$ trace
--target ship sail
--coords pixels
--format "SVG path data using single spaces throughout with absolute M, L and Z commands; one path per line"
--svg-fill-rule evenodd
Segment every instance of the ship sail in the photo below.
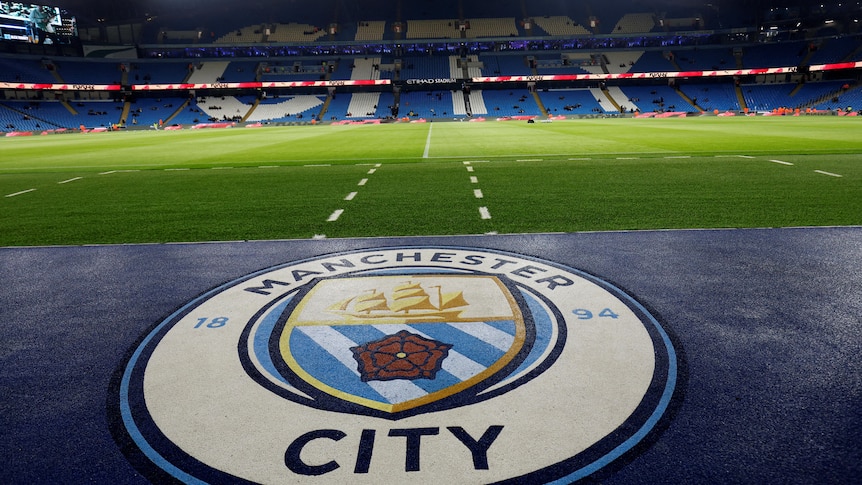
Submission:
M 419 318 L 429 318 L 436 319 L 456 318 L 463 310 L 450 310 L 469 305 L 461 291 L 443 293 L 441 286 L 430 286 L 437 289 L 435 299 L 418 283 L 408 281 L 394 287 L 388 301 L 385 294 L 375 289 L 371 289 L 364 293 L 333 304 L 327 310 L 363 319 L 402 318 L 412 319 Z
M 370 295 L 363 295 L 356 298 L 353 311 L 370 313 L 373 310 L 389 310 L 386 299 L 384 294 L 375 291 Z

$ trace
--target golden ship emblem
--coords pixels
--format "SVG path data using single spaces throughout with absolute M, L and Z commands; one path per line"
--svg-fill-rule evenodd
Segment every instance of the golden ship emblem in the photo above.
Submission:
M 372 321 L 384 319 L 396 319 L 406 321 L 449 321 L 458 319 L 464 308 L 469 305 L 461 291 L 444 292 L 441 285 L 423 287 L 420 283 L 407 281 L 394 287 L 389 296 L 377 289 L 371 289 L 336 303 L 327 308 L 329 312 L 366 321 Z

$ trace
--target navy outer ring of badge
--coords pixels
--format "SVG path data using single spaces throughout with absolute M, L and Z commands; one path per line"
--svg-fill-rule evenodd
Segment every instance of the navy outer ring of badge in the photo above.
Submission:
M 543 276 L 539 270 L 554 269 L 579 279 L 616 299 L 641 323 L 651 343 L 654 359 L 652 374 L 640 400 L 618 426 L 607 430 L 572 455 L 537 468 L 532 463 L 521 463 L 511 475 L 505 477 L 477 474 L 476 479 L 482 482 L 541 483 L 570 483 L 592 475 L 631 451 L 651 433 L 669 408 L 677 383 L 678 364 L 676 351 L 668 334 L 644 306 L 615 286 L 590 274 L 553 262 L 509 252 L 482 248 L 449 246 L 406 246 L 375 248 L 325 254 L 264 269 L 219 286 L 194 299 L 154 326 L 139 342 L 131 352 L 127 363 L 119 369 L 109 401 L 110 420 L 115 438 L 132 464 L 152 480 L 172 479 L 187 483 L 252 483 L 256 481 L 237 473 L 228 473 L 199 459 L 185 450 L 187 446 L 166 435 L 151 414 L 144 392 L 145 371 L 162 340 L 177 324 L 221 294 L 270 273 L 324 260 L 394 252 L 422 254 L 429 258 L 432 254 L 476 255 L 473 262 L 486 257 L 509 263 L 536 263 L 514 272 L 517 277 L 537 279 Z M 458 423 L 466 426 L 447 426 L 453 420 L 445 417 L 445 413 L 482 402 L 494 401 L 498 396 L 536 380 L 555 363 L 572 332 L 568 327 L 578 325 L 589 319 L 598 319 L 599 308 L 556 308 L 555 303 L 538 294 L 532 294 L 542 307 L 558 319 L 559 333 L 540 356 L 526 357 L 540 360 L 531 367 L 517 367 L 522 360 L 508 365 L 508 372 L 515 372 L 516 376 L 507 381 L 505 375 L 492 383 L 489 391 L 481 387 L 472 390 L 463 405 L 451 404 L 415 411 L 408 419 L 418 419 L 427 425 L 429 416 L 438 416 L 439 427 L 423 427 L 410 438 L 411 430 L 391 429 L 387 439 L 384 428 L 396 428 L 401 418 L 387 419 L 352 409 L 339 412 L 338 406 L 323 406 L 323 415 L 354 414 L 368 414 L 363 419 L 371 420 L 366 428 L 378 428 L 377 439 L 379 444 L 388 439 L 404 448 L 404 437 L 408 440 L 407 451 L 401 451 L 402 461 L 394 464 L 395 469 L 403 465 L 403 454 L 411 455 L 409 440 L 415 439 L 415 454 L 419 453 L 418 440 L 424 436 L 422 461 L 435 463 L 434 457 L 424 456 L 433 452 L 432 439 L 448 439 L 453 447 L 461 446 L 452 438 L 460 428 L 461 444 L 470 449 L 486 438 L 481 429 L 465 430 L 470 424 L 462 419 Z M 446 264 L 430 264 L 426 261 L 408 261 L 404 264 L 384 266 L 394 274 L 414 273 L 436 275 L 447 270 Z M 324 445 L 333 444 L 344 436 L 342 431 L 328 429 L 325 419 L 310 427 L 324 428 L 325 433 L 307 438 Z M 292 400 L 290 392 L 273 392 L 272 383 L 257 379 L 257 385 L 280 397 L 285 402 L 292 401 L 311 411 L 316 410 L 300 397 Z M 272 300 L 240 324 L 247 339 L 252 325 L 277 303 Z M 312 281 L 326 278 L 309 275 L 307 280 L 298 282 L 289 288 L 273 288 L 295 296 L 298 290 Z M 334 458 L 327 464 L 349 470 L 354 463 L 352 457 L 342 455 L 337 462 Z M 225 324 L 214 317 L 201 317 L 197 325 L 216 329 Z M 366 474 L 373 458 L 369 449 L 364 459 L 360 450 L 354 471 L 360 470 L 360 461 L 364 461 Z M 483 266 L 474 272 L 479 275 L 499 274 L 506 281 L 505 273 L 510 267 L 489 271 Z M 320 457 L 315 443 L 314 454 L 307 461 L 314 462 L 313 470 L 327 459 Z M 486 440 L 484 451 L 487 471 L 488 455 L 500 451 Z M 243 356 L 243 340 L 234 347 L 232 359 Z M 374 430 L 363 429 L 361 440 L 367 444 L 369 435 L 373 445 Z M 280 480 L 289 481 L 298 477 L 285 467 Z M 226 436 L 225 439 L 253 440 L 254 433 L 249 430 L 245 436 Z M 456 274 L 470 274 L 470 269 L 453 265 L 449 269 Z M 295 435 L 273 445 L 284 451 Z M 541 420 L 543 416 L 528 416 L 525 408 L 519 418 L 523 420 Z M 546 283 L 551 291 L 555 285 L 561 286 L 566 277 L 560 276 L 558 280 Z M 284 388 L 293 389 L 292 380 L 284 379 Z M 249 372 L 247 362 L 242 362 L 251 382 L 254 372 Z M 396 478 L 420 478 L 415 475 L 392 475 Z M 373 275 L 390 274 L 385 272 L 362 270 Z M 507 285 L 520 287 L 513 276 Z M 475 449 L 471 449 L 474 465 L 478 463 Z M 379 450 L 385 448 L 381 445 L 374 449 L 375 457 Z M 300 385 L 297 396 L 303 396 L 303 390 Z M 611 310 L 607 322 L 615 318 Z M 373 464 L 376 469 L 382 466 L 378 461 Z M 282 326 L 287 317 L 280 317 Z M 490 426 L 486 434 L 493 434 Z M 579 409 L 571 409 L 574 415 Z M 496 435 L 488 438 L 492 442 Z M 417 468 L 419 458 L 415 457 Z

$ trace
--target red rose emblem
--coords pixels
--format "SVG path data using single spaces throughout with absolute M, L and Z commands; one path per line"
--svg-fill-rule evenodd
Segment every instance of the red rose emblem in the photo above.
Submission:
M 410 333 L 404 329 L 395 334 L 351 348 L 354 357 L 358 364 L 358 370 L 363 382 L 374 380 L 385 381 L 399 379 L 434 379 L 449 351 L 452 345 L 429 339 Z

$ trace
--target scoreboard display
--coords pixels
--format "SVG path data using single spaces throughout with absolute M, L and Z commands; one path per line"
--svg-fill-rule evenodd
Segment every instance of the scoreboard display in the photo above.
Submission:
M 60 43 L 69 43 L 72 38 L 78 35 L 77 27 L 75 18 L 59 7 L 39 4 L 0 1 L 0 39 L 33 43 L 53 44 Z

